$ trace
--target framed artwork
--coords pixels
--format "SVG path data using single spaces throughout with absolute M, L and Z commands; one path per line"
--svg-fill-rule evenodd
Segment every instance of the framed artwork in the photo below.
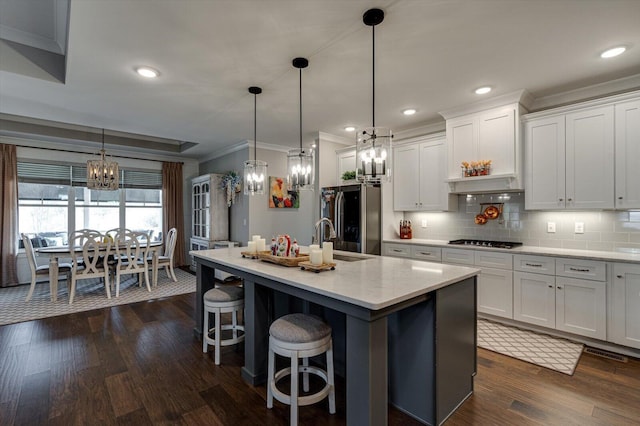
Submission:
M 269 208 L 299 208 L 299 192 L 290 189 L 286 179 L 281 177 L 269 176 Z

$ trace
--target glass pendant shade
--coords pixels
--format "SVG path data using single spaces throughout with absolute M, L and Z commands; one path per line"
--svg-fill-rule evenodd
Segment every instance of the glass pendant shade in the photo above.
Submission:
M 260 87 L 253 86 L 248 89 L 249 93 L 254 94 L 254 159 L 245 161 L 244 164 L 244 195 L 261 195 L 265 194 L 265 181 L 267 174 L 267 162 L 263 161 L 257 159 L 257 95 L 263 92 Z
M 381 127 L 370 127 L 359 131 L 357 135 L 356 146 L 356 179 L 360 182 L 374 184 L 391 181 L 392 149 L 391 145 L 392 133 L 389 128 Z
M 256 194 L 261 195 L 265 193 L 265 181 L 267 173 L 267 164 L 265 161 L 257 160 L 249 160 L 244 162 L 244 194 L 249 195 Z
M 94 190 L 119 190 L 119 167 L 118 163 L 107 158 L 105 149 L 104 148 L 104 129 L 102 132 L 102 148 L 98 159 L 90 160 L 87 161 L 87 188 Z
M 293 149 L 288 152 L 287 159 L 288 181 L 292 189 L 299 190 L 313 189 L 314 181 L 314 156 L 312 150 L 297 149 Z

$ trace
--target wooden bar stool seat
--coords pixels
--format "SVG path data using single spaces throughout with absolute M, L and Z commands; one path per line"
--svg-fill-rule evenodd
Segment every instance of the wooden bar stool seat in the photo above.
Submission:
M 274 398 L 283 403 L 290 405 L 290 425 L 298 425 L 298 407 L 316 403 L 328 396 L 329 400 L 329 410 L 331 414 L 335 414 L 335 393 L 331 328 L 316 316 L 296 313 L 284 316 L 273 322 L 270 328 L 268 363 L 267 396 L 267 407 L 272 408 Z M 304 392 L 309 392 L 309 373 L 317 375 L 324 380 L 325 386 L 319 391 L 313 394 L 303 396 L 299 396 L 298 383 L 298 374 L 303 372 L 303 388 Z M 309 357 L 319 355 L 326 352 L 327 371 L 309 365 Z M 275 354 L 291 358 L 291 366 L 275 372 Z M 286 394 L 277 388 L 277 382 L 286 376 L 290 376 L 291 383 L 290 394 Z M 299 366 L 299 358 L 302 358 L 303 365 Z
M 213 345 L 215 349 L 215 353 L 214 357 L 216 365 L 220 365 L 220 350 L 221 346 L 233 345 L 241 342 L 245 340 L 244 329 L 244 325 L 239 323 L 238 317 L 244 308 L 244 290 L 242 287 L 230 286 L 224 286 L 208 290 L 203 296 L 204 306 L 203 341 L 203 352 L 208 352 L 208 345 Z M 222 324 L 221 317 L 222 313 L 231 313 L 231 324 Z M 225 339 L 222 338 L 222 330 L 232 330 L 232 337 Z M 214 325 L 210 329 L 209 322 L 209 315 L 214 313 Z

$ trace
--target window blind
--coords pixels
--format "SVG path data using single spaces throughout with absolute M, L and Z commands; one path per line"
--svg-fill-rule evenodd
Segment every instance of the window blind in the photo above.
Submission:
M 18 178 L 19 182 L 48 184 L 54 184 L 78 186 L 86 186 L 87 181 L 86 172 L 86 166 L 82 165 L 60 164 L 54 164 L 27 162 L 18 162 Z M 145 171 L 126 169 L 120 169 L 120 188 L 127 188 L 152 189 L 162 189 L 162 171 Z

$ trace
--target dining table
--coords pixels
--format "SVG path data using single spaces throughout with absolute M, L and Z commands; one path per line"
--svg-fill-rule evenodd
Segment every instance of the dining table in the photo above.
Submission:
M 59 258 L 71 257 L 71 251 L 78 253 L 82 252 L 83 246 L 74 246 L 62 245 L 58 246 L 41 247 L 36 249 L 37 253 L 48 256 L 49 258 L 49 276 L 51 299 L 52 302 L 56 302 L 57 298 L 59 267 Z M 142 242 L 142 247 L 146 248 L 148 253 L 152 254 L 151 258 L 152 278 L 153 285 L 157 287 L 158 271 L 158 253 L 163 245 L 162 241 L 155 241 L 151 242 Z M 107 245 L 105 244 L 100 251 L 106 253 Z M 111 249 L 110 254 L 115 250 Z

